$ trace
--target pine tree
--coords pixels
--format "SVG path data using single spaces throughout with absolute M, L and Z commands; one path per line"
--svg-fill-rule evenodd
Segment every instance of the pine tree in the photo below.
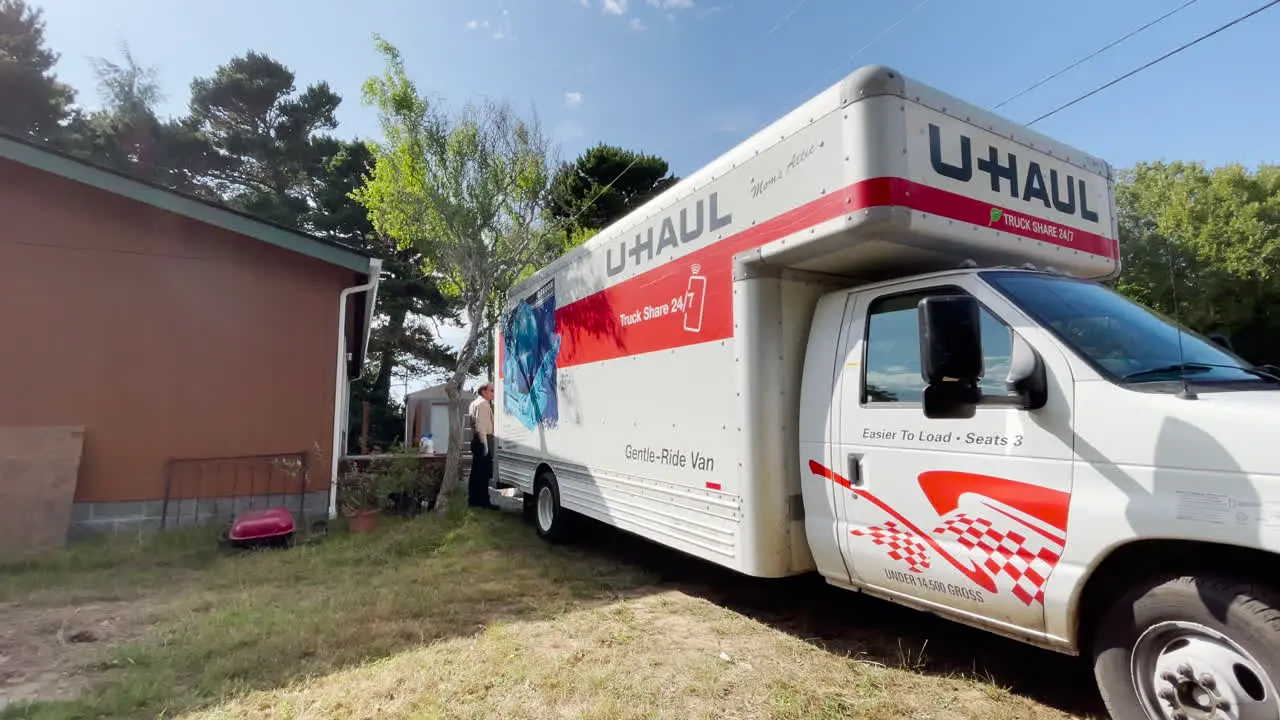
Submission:
M 40 9 L 31 7 L 23 0 L 0 0 L 0 99 L 0 128 L 8 132 L 50 141 L 55 139 L 68 116 L 75 98 L 74 89 L 58 80 L 53 70 L 60 56 L 45 45 L 45 26 Z

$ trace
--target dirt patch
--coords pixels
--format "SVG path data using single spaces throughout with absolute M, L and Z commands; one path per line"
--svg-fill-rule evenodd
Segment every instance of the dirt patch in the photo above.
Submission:
M 163 603 L 155 599 L 125 602 L 102 602 L 71 607 L 25 607 L 16 603 L 0 604 L 0 616 L 5 620 L 0 626 L 0 708 L 15 701 L 75 699 L 97 682 L 108 678 L 113 671 L 102 664 L 106 654 L 114 649 L 141 639 L 158 614 Z

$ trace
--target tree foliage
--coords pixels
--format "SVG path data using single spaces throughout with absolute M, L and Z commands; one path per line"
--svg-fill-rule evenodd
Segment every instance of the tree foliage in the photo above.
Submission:
M 316 181 L 329 157 L 340 144 L 322 133 L 337 128 L 336 111 L 342 99 L 323 81 L 296 93 L 294 72 L 266 54 L 250 51 L 217 68 L 212 76 L 193 80 L 191 86 L 190 115 L 186 123 L 207 138 L 214 150 L 213 160 L 202 173 L 220 196 L 235 207 L 282 224 L 298 226 L 309 213 Z
M 69 123 L 69 150 L 94 162 L 179 191 L 214 198 L 214 194 L 201 182 L 202 172 L 209 165 L 212 149 L 206 139 L 187 122 L 158 119 L 155 106 L 163 99 L 156 68 L 140 66 L 126 45 L 121 45 L 121 62 L 98 58 L 92 59 L 102 104 L 100 109 L 88 112 L 77 111 Z
M 588 149 L 573 162 L 562 164 L 555 173 L 548 209 L 551 216 L 573 232 L 582 229 L 602 229 L 625 216 L 676 183 L 679 179 L 670 173 L 668 163 L 662 158 L 601 143 Z
M 1280 166 L 1264 165 L 1254 172 L 1236 164 L 1209 170 L 1199 163 L 1143 163 L 1121 174 L 1117 192 L 1123 267 L 1116 289 L 1141 303 L 1178 319 L 1197 331 L 1223 333 L 1246 359 L 1259 363 L 1280 361 L 1280 315 L 1272 311 L 1280 305 Z
M 30 136 L 51 142 L 57 140 L 63 122 L 69 118 L 75 98 L 74 89 L 58 80 L 53 69 L 60 56 L 45 45 L 45 26 L 41 10 L 30 5 L 24 0 L 0 0 L 0 128 L 22 135 Z
M 458 480 L 462 433 L 458 403 L 463 382 L 472 370 L 490 327 L 487 321 L 499 293 L 558 244 L 560 235 L 541 221 L 550 187 L 549 142 L 535 119 L 521 118 L 510 105 L 492 101 L 478 102 L 449 115 L 419 91 L 405 70 L 399 50 L 378 36 L 374 40 L 385 61 L 384 73 L 365 81 L 364 100 L 377 108 L 385 140 L 375 147 L 376 162 L 366 184 L 353 195 L 367 208 L 375 229 L 403 246 L 418 249 L 429 272 L 441 280 L 441 289 L 461 305 L 469 328 L 445 387 L 450 401 L 450 439 L 445 476 L 437 506 L 442 512 Z
M 402 247 L 374 229 L 366 209 L 352 199 L 352 194 L 363 185 L 365 176 L 373 170 L 373 155 L 367 143 L 352 141 L 343 143 L 326 163 L 323 180 L 316 191 L 316 205 L 307 222 L 317 234 L 367 250 L 384 261 L 378 295 L 378 317 L 370 335 L 368 364 L 363 376 L 352 385 L 351 428 L 361 428 L 364 401 L 370 402 L 369 443 L 387 449 L 397 438 L 407 443 L 412 439 L 403 437 L 404 408 L 390 397 L 395 375 L 420 376 L 435 368 L 452 368 L 453 358 L 422 320 L 426 318 L 451 319 L 457 315 L 455 304 L 440 291 L 435 278 L 425 273 L 421 254 L 414 246 Z M 359 432 L 351 431 L 348 451 L 358 451 Z

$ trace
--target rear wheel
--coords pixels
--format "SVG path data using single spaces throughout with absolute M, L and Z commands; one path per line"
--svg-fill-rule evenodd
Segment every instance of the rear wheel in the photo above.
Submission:
M 1104 700 L 1114 720 L 1256 720 L 1280 718 L 1280 700 L 1275 679 L 1280 677 L 1280 606 L 1270 589 L 1224 578 L 1185 576 L 1145 584 L 1122 597 L 1109 610 L 1096 631 L 1093 647 L 1095 677 Z
M 560 500 L 560 491 L 555 475 L 547 471 L 539 475 L 535 483 L 533 517 L 537 535 L 550 542 L 562 542 L 569 539 L 573 519 L 570 513 L 562 507 Z
M 522 493 L 522 515 L 523 519 L 529 522 L 534 522 L 536 513 L 536 496 L 531 493 Z

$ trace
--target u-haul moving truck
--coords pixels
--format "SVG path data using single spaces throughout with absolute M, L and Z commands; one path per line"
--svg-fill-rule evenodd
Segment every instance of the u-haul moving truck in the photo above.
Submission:
M 1278 380 L 1097 284 L 1120 272 L 1113 176 L 1106 163 L 879 66 L 849 76 L 544 269 L 513 291 L 499 335 L 499 480 L 520 489 L 540 536 L 560 540 L 579 514 L 753 576 L 778 577 L 817 570 L 829 581 L 1059 651 L 1091 654 L 1102 691 L 1115 717 L 1279 717 L 1275 679 L 1280 656 L 1280 605 L 1272 591 L 1280 529 L 1280 455 L 1273 438 L 1280 407 Z

